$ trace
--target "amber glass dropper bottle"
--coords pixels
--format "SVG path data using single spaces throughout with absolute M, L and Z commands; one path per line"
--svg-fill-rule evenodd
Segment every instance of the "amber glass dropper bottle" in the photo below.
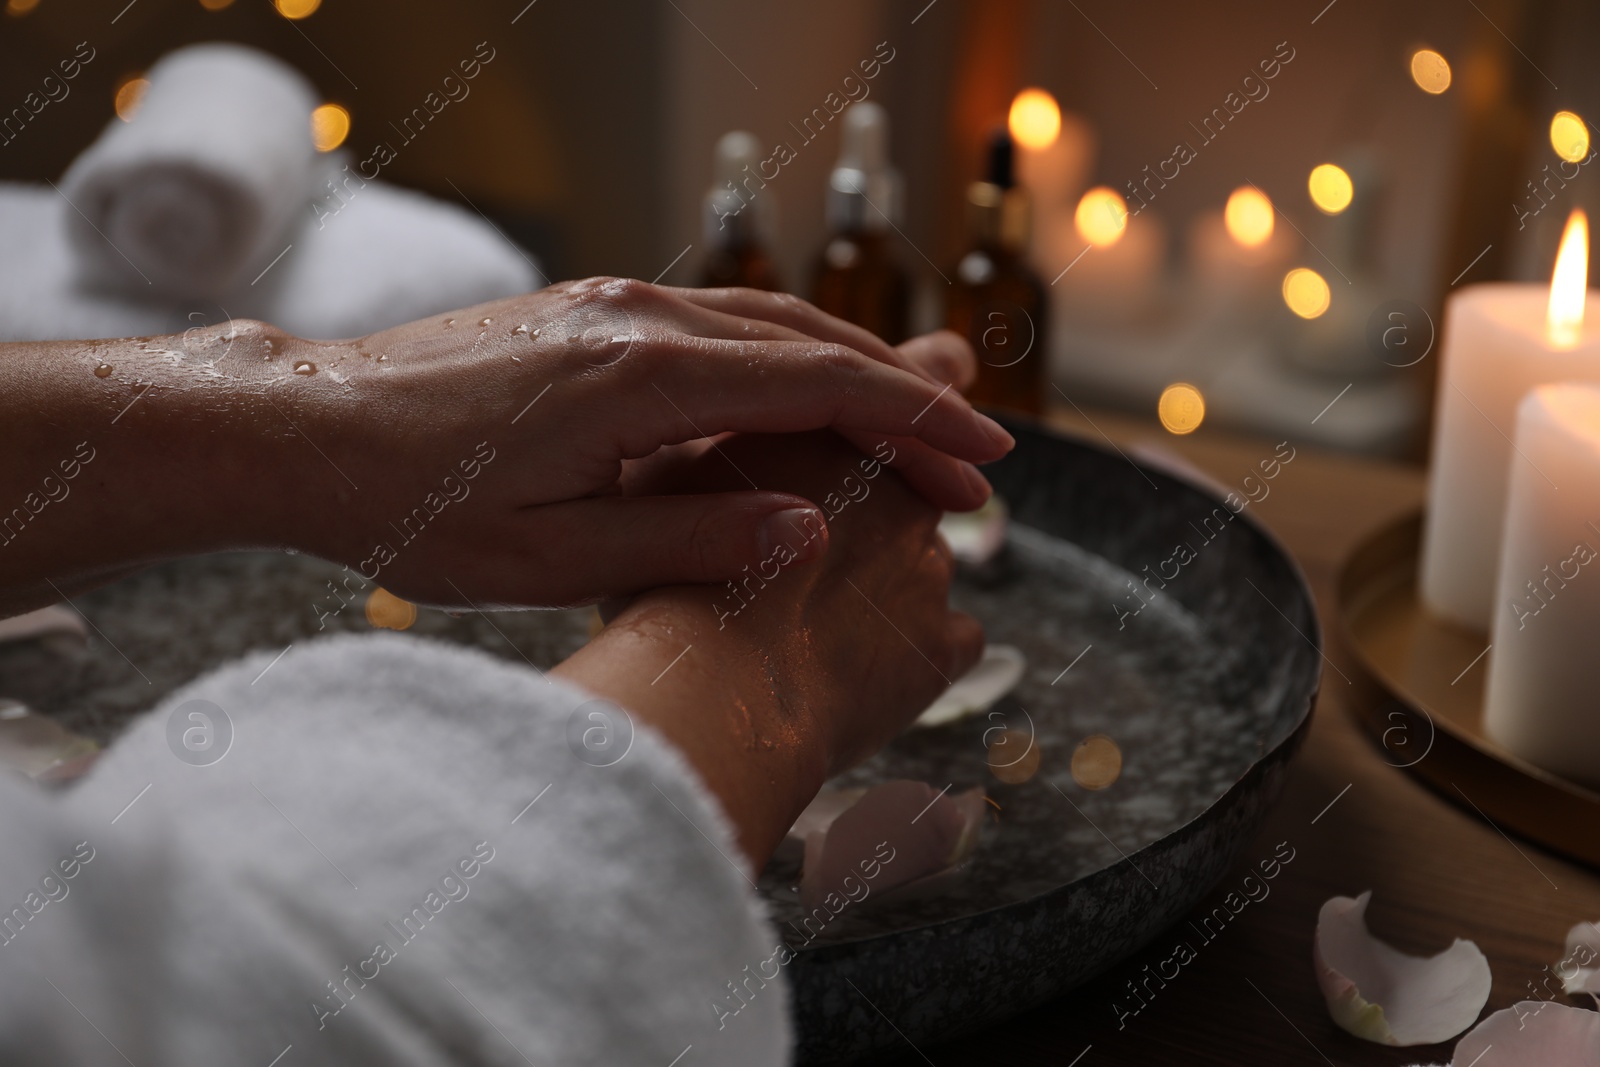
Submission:
M 1046 304 L 1043 286 L 1025 261 L 1031 222 L 1027 192 L 1015 183 L 1013 143 L 1003 130 L 995 135 L 989 147 L 985 179 L 971 184 L 965 197 L 970 248 L 957 265 L 947 305 L 947 326 L 970 339 L 978 358 L 978 376 L 966 395 L 976 405 L 1009 409 L 1033 416 L 1042 413 L 1046 380 Z
M 735 130 L 724 135 L 715 146 L 713 183 L 703 200 L 703 239 L 709 250 L 699 279 L 701 287 L 744 287 L 775 291 L 783 289 L 769 251 L 775 213 L 774 195 L 758 172 L 761 156 L 760 142 L 750 133 Z
M 888 161 L 888 112 L 875 102 L 852 104 L 843 114 L 841 153 L 828 181 L 826 218 L 830 234 L 814 272 L 813 300 L 820 309 L 865 328 L 893 345 L 906 339 L 909 296 L 909 279 L 893 254 L 891 239 L 892 224 L 897 224 L 902 196 L 901 178 Z

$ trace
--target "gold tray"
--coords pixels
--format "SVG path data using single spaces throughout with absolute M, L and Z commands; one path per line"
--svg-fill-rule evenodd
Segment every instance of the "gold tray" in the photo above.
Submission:
M 1345 561 L 1338 579 L 1338 632 L 1356 667 L 1350 708 L 1383 750 L 1390 765 L 1407 770 L 1449 798 L 1496 825 L 1588 864 L 1600 866 L 1600 794 L 1532 765 L 1501 748 L 1481 731 L 1481 712 L 1487 663 L 1485 635 L 1433 619 L 1423 610 L 1416 593 L 1422 515 L 1420 511 L 1384 527 L 1360 544 Z

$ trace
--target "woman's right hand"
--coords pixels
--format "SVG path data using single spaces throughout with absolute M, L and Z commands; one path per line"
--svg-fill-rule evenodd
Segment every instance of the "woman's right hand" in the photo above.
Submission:
M 870 755 L 898 733 L 950 682 L 976 662 L 984 643 L 978 622 L 947 605 L 953 562 L 936 529 L 939 512 L 906 487 L 897 474 L 829 432 L 799 435 L 730 437 L 680 470 L 659 474 L 658 490 L 704 492 L 744 483 L 742 479 L 802 494 L 838 510 L 826 526 L 827 550 L 807 563 L 797 553 L 809 530 L 796 527 L 789 541 L 739 583 L 659 589 L 636 596 L 598 637 L 555 671 L 627 708 L 665 733 L 682 749 L 721 801 L 758 868 L 825 778 Z

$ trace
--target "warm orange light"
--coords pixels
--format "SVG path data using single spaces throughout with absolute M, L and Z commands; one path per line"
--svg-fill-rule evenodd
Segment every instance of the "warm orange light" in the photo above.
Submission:
M 14 16 L 21 16 L 32 12 L 38 5 L 41 0 L 7 0 L 6 9 L 7 14 Z
M 415 605 L 379 587 L 371 593 L 366 603 L 364 611 L 369 624 L 376 628 L 399 630 L 404 630 L 413 625 L 417 617 L 417 611 Z
M 142 77 L 133 77 L 126 80 L 117 88 L 114 99 L 114 108 L 117 115 L 123 122 L 131 122 L 139 109 L 150 84 L 148 80 Z
M 1257 247 L 1271 238 L 1275 224 L 1275 213 L 1271 200 L 1253 186 L 1242 186 L 1233 191 L 1227 202 L 1224 215 L 1227 232 L 1234 241 L 1246 247 Z
M 1325 279 L 1315 270 L 1301 267 L 1292 269 L 1285 276 L 1282 287 L 1283 298 L 1289 309 L 1301 318 L 1314 319 L 1326 312 L 1331 302 L 1331 292 Z
M 348 135 L 351 124 L 349 112 L 340 105 L 330 103 L 317 106 L 311 114 L 310 123 L 313 143 L 318 152 L 329 152 L 340 146 Z
M 1075 212 L 1074 221 L 1077 232 L 1086 241 L 1098 248 L 1110 247 L 1120 240 L 1127 227 L 1128 212 L 1125 200 L 1115 190 L 1102 186 L 1088 190 L 1081 199 Z
M 1420 49 L 1412 55 L 1410 62 L 1410 73 L 1417 86 L 1426 92 L 1433 95 L 1443 94 L 1449 87 L 1452 80 L 1451 69 L 1446 59 L 1439 53 L 1431 49 Z
M 1565 161 L 1576 163 L 1584 160 L 1590 149 L 1590 138 L 1587 124 L 1579 115 L 1570 111 L 1560 111 L 1553 116 L 1549 130 L 1550 141 L 1555 152 Z
M 1081 741 L 1072 754 L 1070 765 L 1071 774 L 1075 782 L 1083 788 L 1091 790 L 1102 790 L 1114 784 L 1120 776 L 1123 763 L 1122 752 L 1114 740 L 1103 734 L 1095 734 Z
M 321 0 L 273 0 L 277 11 L 286 18 L 293 20 L 298 20 L 307 17 L 316 11 L 320 6 Z
M 1041 89 L 1031 88 L 1018 93 L 1010 107 L 1008 123 L 1011 136 L 1023 148 L 1037 150 L 1047 148 L 1058 138 L 1061 125 L 1060 109 L 1053 95 Z
M 1315 206 L 1325 214 L 1336 215 L 1345 210 L 1353 200 L 1353 183 L 1348 173 L 1335 164 L 1327 163 L 1316 166 L 1311 172 L 1308 181 L 1309 194 Z
M 1160 396 L 1158 403 L 1158 416 L 1165 429 L 1176 435 L 1183 435 L 1193 432 L 1201 425 L 1205 414 L 1205 405 L 1203 396 L 1198 388 L 1188 383 L 1180 382 L 1167 386 Z
M 1572 211 L 1563 233 L 1553 271 L 1547 315 L 1547 334 L 1551 343 L 1558 348 L 1570 348 L 1576 344 L 1582 332 L 1586 298 L 1588 263 L 1588 227 L 1585 213 L 1581 209 Z
M 212 11 L 218 11 L 226 8 L 232 4 L 233 0 L 200 0 L 201 6 L 207 10 Z

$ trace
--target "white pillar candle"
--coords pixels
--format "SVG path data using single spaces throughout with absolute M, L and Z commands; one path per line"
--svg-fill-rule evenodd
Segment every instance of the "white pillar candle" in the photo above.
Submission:
M 1508 479 L 1513 467 L 1531 464 L 1512 447 L 1517 403 L 1535 386 L 1555 381 L 1600 381 L 1600 329 L 1583 325 L 1587 259 L 1587 230 L 1581 212 L 1575 212 L 1564 236 L 1551 286 L 1501 283 L 1468 287 L 1449 299 L 1445 314 L 1420 585 L 1421 599 L 1430 610 L 1448 620 L 1481 630 L 1489 629 Z
M 1484 722 L 1486 734 L 1513 753 L 1556 774 L 1592 788 L 1600 788 L 1600 708 L 1595 699 L 1595 661 L 1600 649 L 1600 386 L 1565 383 L 1538 387 L 1519 406 L 1514 441 L 1529 462 L 1512 464 L 1493 615 Z

